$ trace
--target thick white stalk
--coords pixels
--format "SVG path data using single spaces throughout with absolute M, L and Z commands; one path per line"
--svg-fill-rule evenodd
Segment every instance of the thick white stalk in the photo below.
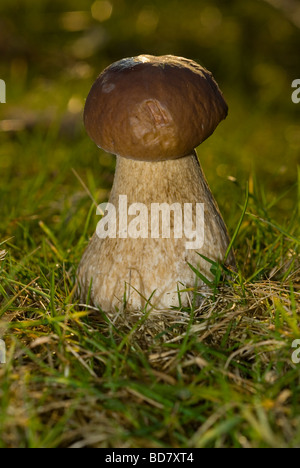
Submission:
M 78 269 L 78 279 L 80 286 L 81 300 L 85 302 L 91 282 L 91 300 L 94 305 L 99 306 L 106 312 L 122 307 L 126 289 L 126 306 L 131 310 L 140 309 L 153 292 L 151 303 L 155 308 L 166 308 L 179 305 L 177 290 L 195 286 L 195 275 L 188 265 L 188 262 L 200 270 L 202 274 L 211 280 L 210 264 L 201 258 L 197 252 L 213 260 L 223 260 L 229 241 L 225 225 L 207 183 L 195 153 L 188 156 L 173 160 L 146 162 L 117 157 L 116 172 L 109 202 L 116 207 L 117 237 L 101 239 L 95 233 L 84 255 Z M 170 226 L 171 238 L 153 238 L 154 225 L 151 221 L 151 213 L 154 215 L 153 204 L 167 204 L 166 207 L 176 204 L 182 208 L 182 237 L 176 223 L 181 221 L 174 215 L 171 208 Z M 200 248 L 191 249 L 185 230 L 184 217 L 189 212 L 184 210 L 185 204 L 190 204 L 192 216 L 192 231 L 204 232 L 204 241 Z M 131 215 L 127 212 L 121 221 L 122 234 L 118 235 L 120 216 L 119 204 L 121 195 L 122 201 L 127 203 L 128 208 L 139 202 L 145 207 L 137 218 L 138 211 L 133 210 Z M 140 229 L 146 238 L 129 238 L 132 226 Z M 182 305 L 188 305 L 187 293 L 182 293 L 181 299 Z M 196 205 L 204 204 L 204 215 L 196 211 Z M 227 262 L 234 266 L 234 258 L 232 253 Z M 178 238 L 174 238 L 174 228 L 177 229 Z M 159 231 L 161 234 L 162 227 L 160 219 Z

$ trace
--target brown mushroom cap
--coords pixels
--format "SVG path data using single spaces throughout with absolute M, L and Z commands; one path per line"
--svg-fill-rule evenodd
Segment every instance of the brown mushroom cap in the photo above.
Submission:
M 148 161 L 155 161 L 178 158 L 190 154 L 193 149 L 211 135 L 221 120 L 226 117 L 228 108 L 221 92 L 211 73 L 192 60 L 168 55 L 159 57 L 148 55 L 143 55 L 136 57 L 123 59 L 107 67 L 100 75 L 92 87 L 86 102 L 84 114 L 84 121 L 87 132 L 91 138 L 98 146 L 111 153 L 133 159 Z

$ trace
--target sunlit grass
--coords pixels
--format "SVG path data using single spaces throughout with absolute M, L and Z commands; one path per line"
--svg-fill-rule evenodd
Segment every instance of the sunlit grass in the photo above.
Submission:
M 93 201 L 71 169 L 88 143 L 68 147 L 63 141 L 56 140 L 56 147 L 63 146 L 65 164 L 53 175 L 49 174 L 47 159 L 55 146 L 53 139 L 48 137 L 43 144 L 45 166 L 38 162 L 40 172 L 31 174 L 32 168 L 22 168 L 29 174 L 15 194 L 3 183 L 2 193 L 7 193 L 3 231 L 7 233 L 1 246 L 0 281 L 1 306 L 0 313 L 0 329 L 7 346 L 7 364 L 1 366 L 0 441 L 2 447 L 293 447 L 300 444 L 299 422 L 299 366 L 291 361 L 293 339 L 299 338 L 299 248 L 298 199 L 286 223 L 281 224 L 269 214 L 270 205 L 262 195 L 262 186 L 252 178 L 248 197 L 235 195 L 236 216 L 228 223 L 231 234 L 238 232 L 234 242 L 239 268 L 237 273 L 223 279 L 219 275 L 212 291 L 198 309 L 170 310 L 160 314 L 146 310 L 130 316 L 122 313 L 107 316 L 89 306 L 79 308 L 74 297 L 76 267 L 97 221 Z M 101 189 L 101 172 L 80 171 L 91 196 L 99 201 L 107 196 L 107 190 Z M 40 150 L 40 143 L 28 138 L 25 153 Z M 273 208 L 283 199 L 280 194 L 272 203 Z M 113 167 L 102 169 L 112 174 Z M 93 164 L 101 166 L 101 157 Z

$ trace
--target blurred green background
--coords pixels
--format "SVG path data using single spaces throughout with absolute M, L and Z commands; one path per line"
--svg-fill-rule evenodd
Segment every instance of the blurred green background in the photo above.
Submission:
M 0 199 L 0 227 L 2 236 L 14 235 L 23 219 L 35 226 L 40 218 L 58 230 L 62 227 L 72 235 L 82 226 L 90 203 L 88 196 L 72 171 L 73 167 L 99 203 L 106 198 L 112 183 L 115 159 L 98 149 L 88 138 L 82 124 L 82 113 L 85 99 L 94 80 L 104 67 L 121 58 L 145 53 L 157 55 L 170 54 L 184 56 L 197 61 L 212 72 L 224 93 L 229 106 L 229 116 L 197 151 L 212 190 L 229 225 L 234 226 L 240 214 L 239 204 L 243 201 L 245 184 L 249 179 L 251 193 L 254 178 L 261 189 L 260 196 L 272 210 L 272 200 L 279 197 L 273 216 L 279 223 L 289 218 L 296 199 L 297 164 L 300 160 L 300 106 L 291 102 L 292 81 L 300 77 L 300 2 L 293 0 L 197 0 L 166 0 L 144 1 L 122 0 L 99 0 L 90 2 L 85 0 L 0 0 L 0 78 L 5 80 L 7 88 L 7 104 L 0 104 L 0 172 L 1 176 Z M 68 222 L 76 213 L 78 221 Z

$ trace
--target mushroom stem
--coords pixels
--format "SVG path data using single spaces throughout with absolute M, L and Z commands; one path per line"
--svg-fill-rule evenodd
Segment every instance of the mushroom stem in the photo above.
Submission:
M 130 309 L 141 309 L 154 291 L 150 303 L 157 308 L 168 308 L 172 306 L 179 306 L 178 289 L 193 288 L 195 284 L 195 275 L 187 263 L 194 265 L 207 279 L 212 279 L 209 263 L 199 256 L 197 252 L 215 261 L 222 261 L 229 243 L 226 227 L 208 185 L 195 152 L 179 159 L 153 162 L 147 162 L 118 157 L 114 181 L 109 201 L 116 209 L 117 227 L 120 216 L 119 207 L 120 196 L 126 196 L 128 207 L 135 203 L 143 204 L 147 209 L 148 220 L 143 213 L 140 217 L 140 227 L 146 228 L 148 234 L 147 238 L 122 238 L 117 234 L 116 238 L 107 237 L 103 240 L 95 234 L 82 258 L 78 271 L 78 277 L 81 288 L 81 299 L 85 301 L 91 284 L 91 300 L 94 305 L 99 306 L 105 311 L 110 311 L 121 307 L 124 301 L 124 291 L 126 291 L 126 306 Z M 153 238 L 152 226 L 150 216 L 153 204 L 157 203 L 171 206 L 175 203 L 179 204 L 185 216 L 184 204 L 191 204 L 193 229 L 197 223 L 204 233 L 204 244 L 198 249 L 187 248 L 188 239 L 184 231 L 182 237 L 174 238 L 174 229 L 176 225 L 175 215 L 171 209 L 170 224 L 171 238 Z M 204 216 L 197 220 L 196 204 L 204 204 Z M 182 293 L 180 301 L 182 305 L 188 305 L 187 293 Z M 231 253 L 227 263 L 235 265 L 234 257 Z M 128 215 L 128 225 L 134 216 Z

